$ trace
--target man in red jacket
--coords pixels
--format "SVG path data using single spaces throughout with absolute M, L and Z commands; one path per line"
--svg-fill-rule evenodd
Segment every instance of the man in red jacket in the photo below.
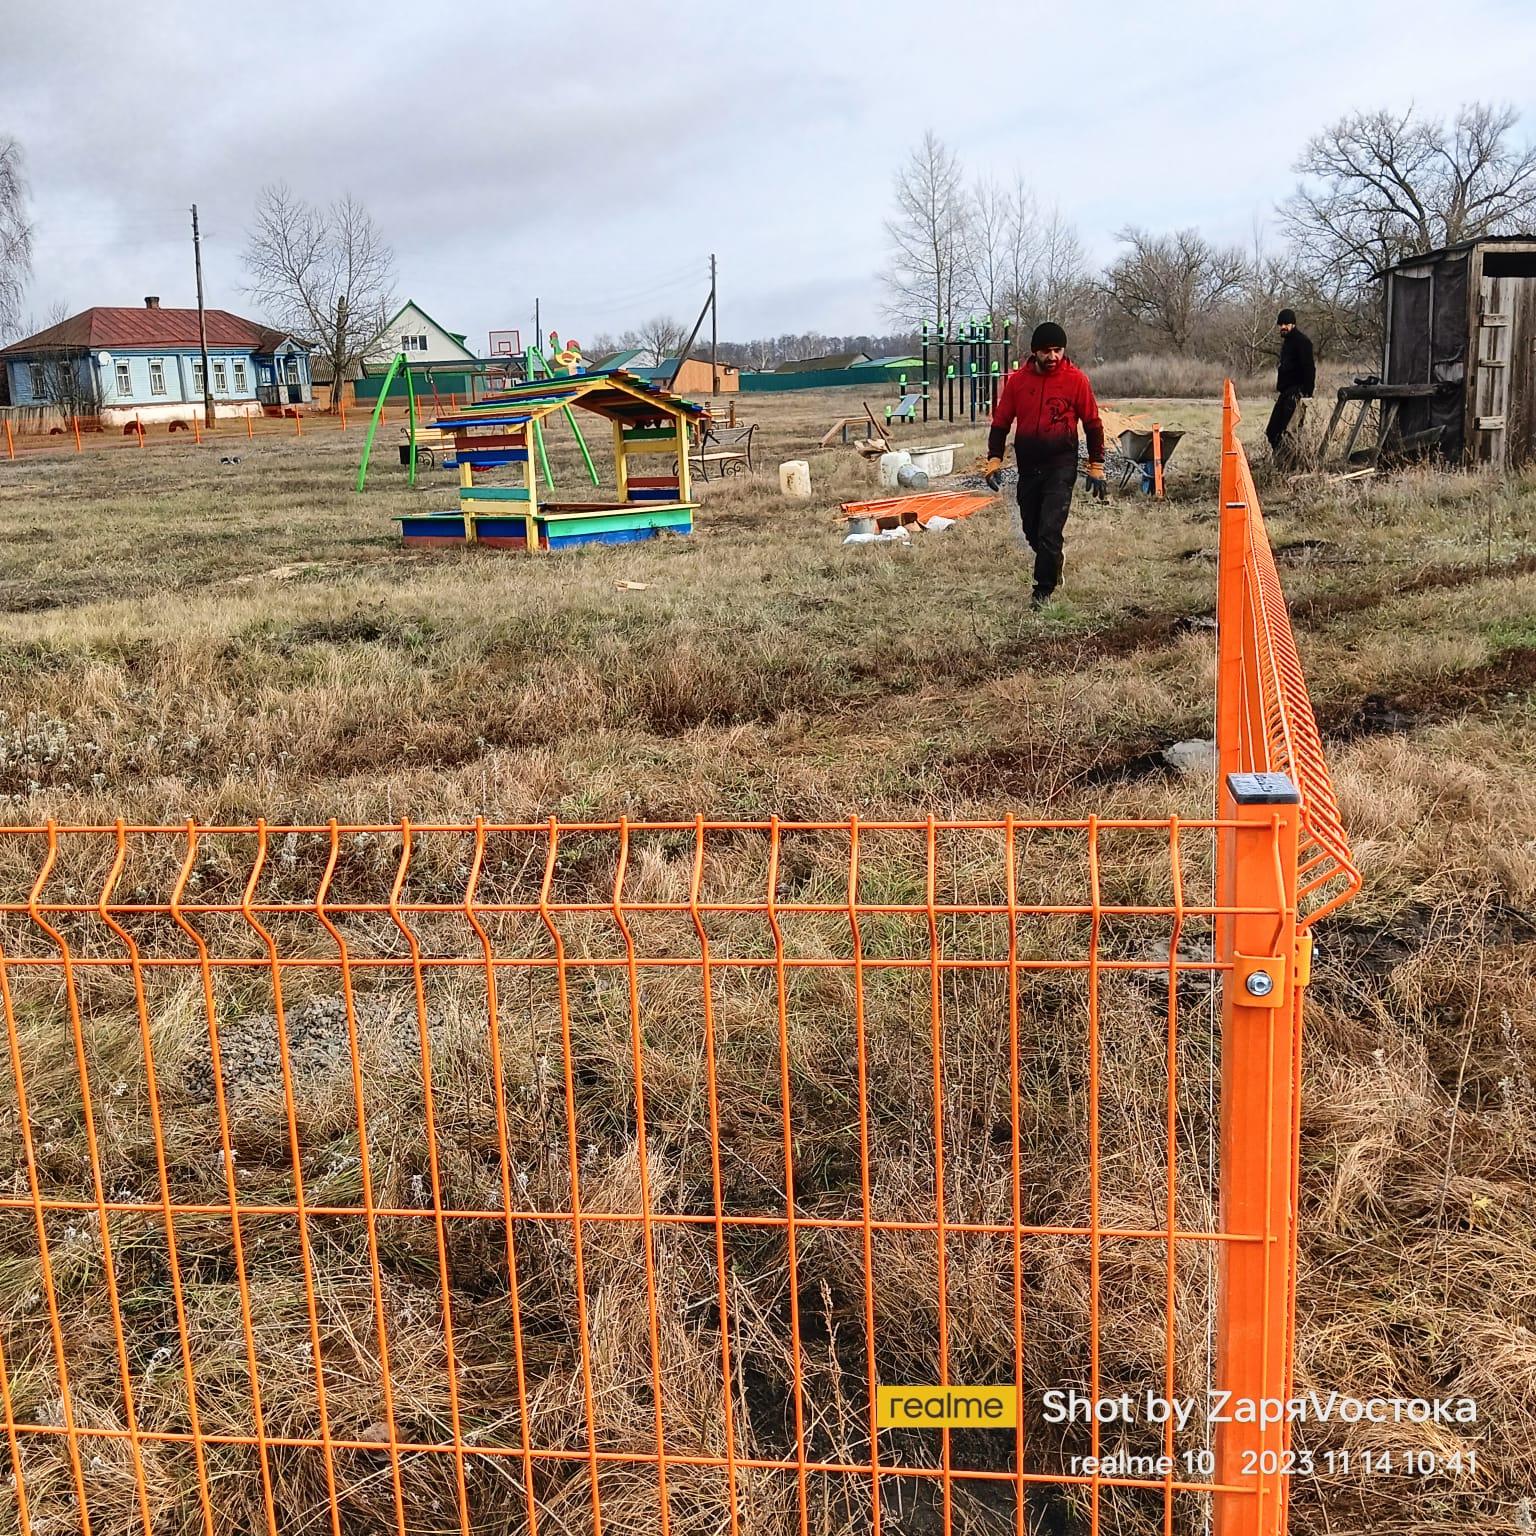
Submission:
M 1066 335 L 1061 326 L 1049 321 L 1035 328 L 1029 360 L 1008 376 L 992 418 L 987 450 L 986 479 L 992 490 L 1000 489 L 1004 450 L 1010 426 L 1015 428 L 1014 443 L 1019 472 L 1017 496 L 1025 536 L 1035 555 L 1032 607 L 1043 607 L 1061 580 L 1064 530 L 1077 471 L 1079 422 L 1087 438 L 1087 474 L 1090 491 L 1102 500 L 1108 495 L 1104 480 L 1104 431 L 1089 379 L 1066 356 Z

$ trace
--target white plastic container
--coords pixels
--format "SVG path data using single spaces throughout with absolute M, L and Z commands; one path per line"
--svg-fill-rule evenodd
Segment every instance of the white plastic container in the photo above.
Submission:
M 911 464 L 912 456 L 907 450 L 895 450 L 881 455 L 878 461 L 879 482 L 882 488 L 893 490 L 897 488 L 897 474 L 900 469 Z
M 787 497 L 806 498 L 811 496 L 810 470 L 807 462 L 797 460 L 780 463 L 780 479 L 781 493 Z

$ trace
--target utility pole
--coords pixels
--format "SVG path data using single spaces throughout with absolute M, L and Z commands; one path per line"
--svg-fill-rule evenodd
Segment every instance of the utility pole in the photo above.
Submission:
M 332 363 L 332 411 L 340 410 L 344 386 L 344 362 L 347 356 L 348 309 L 346 295 L 340 295 L 337 301 L 336 329 Z
M 195 266 L 199 333 L 203 380 L 205 425 L 211 429 L 215 426 L 215 411 L 212 391 L 200 250 L 200 237 L 197 207 L 194 203 L 191 208 Z
M 715 253 L 710 256 L 711 285 L 710 294 L 711 326 L 711 352 L 712 396 L 719 394 L 719 377 L 717 357 L 717 291 L 716 287 L 717 269 Z

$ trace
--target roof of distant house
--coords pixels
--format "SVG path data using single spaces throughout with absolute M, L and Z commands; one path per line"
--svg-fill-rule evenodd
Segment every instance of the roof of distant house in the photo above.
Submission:
M 775 372 L 791 373 L 843 369 L 865 362 L 868 356 L 861 351 L 850 352 L 789 361 L 782 363 L 775 368 Z
M 0 350 L 0 355 L 50 350 L 195 346 L 199 344 L 198 310 L 151 307 L 92 307 Z M 266 353 L 292 338 L 286 333 L 222 310 L 206 310 L 207 339 L 210 346 L 247 348 Z

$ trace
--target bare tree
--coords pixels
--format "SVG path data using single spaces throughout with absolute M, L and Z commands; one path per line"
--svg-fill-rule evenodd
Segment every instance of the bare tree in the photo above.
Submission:
M 976 298 L 977 308 L 999 328 L 1007 315 L 1009 297 L 1016 281 L 1021 233 L 1027 229 L 1032 208 L 1028 190 L 1021 177 L 1015 187 L 1006 187 L 992 179 L 979 179 L 970 194 L 969 211 L 963 230 L 967 285 Z
M 393 253 L 365 208 L 348 194 L 324 209 L 295 197 L 281 182 L 262 189 L 243 259 L 252 279 L 248 289 L 275 323 L 309 345 L 331 369 L 333 407 L 339 402 L 346 378 L 380 337 L 394 307 Z
M 676 355 L 677 350 L 687 338 L 687 332 L 683 325 L 669 316 L 659 315 L 653 317 L 633 332 L 626 332 L 622 340 L 626 346 L 633 346 L 647 353 L 650 359 L 650 366 L 659 367 L 668 358 Z
M 881 276 L 887 292 L 886 314 L 909 327 L 936 320 L 952 332 L 961 312 L 971 300 L 966 254 L 966 238 L 970 212 L 958 158 L 929 130 L 895 178 L 896 215 L 884 225 L 891 250 L 890 268 Z
M 1512 136 L 1519 115 L 1513 107 L 1474 103 L 1461 107 L 1452 123 L 1416 114 L 1412 107 L 1399 114 L 1383 110 L 1350 114 L 1311 139 L 1294 168 L 1304 179 L 1282 206 L 1290 237 L 1313 273 L 1342 281 L 1343 288 L 1363 291 L 1376 272 L 1411 254 L 1489 234 L 1517 232 L 1536 218 L 1536 142 L 1518 146 Z
M 1128 248 L 1105 273 L 1106 289 L 1111 302 L 1127 316 L 1181 353 L 1188 352 L 1196 327 L 1208 321 L 1219 306 L 1240 288 L 1248 269 L 1242 251 L 1215 246 L 1192 228 L 1158 236 L 1133 226 L 1116 235 Z
M 20 320 L 20 305 L 31 271 L 33 228 L 26 215 L 29 188 L 25 176 L 23 151 L 18 141 L 8 136 L 0 136 L 0 341 L 17 332 Z
M 1015 193 L 1015 217 L 1018 222 L 1011 251 L 1010 316 L 1017 330 L 1026 331 L 1042 320 L 1050 319 L 1069 327 L 1069 334 L 1079 330 L 1088 316 L 1092 291 L 1086 259 L 1077 231 L 1056 206 L 1043 213 L 1021 182 Z

